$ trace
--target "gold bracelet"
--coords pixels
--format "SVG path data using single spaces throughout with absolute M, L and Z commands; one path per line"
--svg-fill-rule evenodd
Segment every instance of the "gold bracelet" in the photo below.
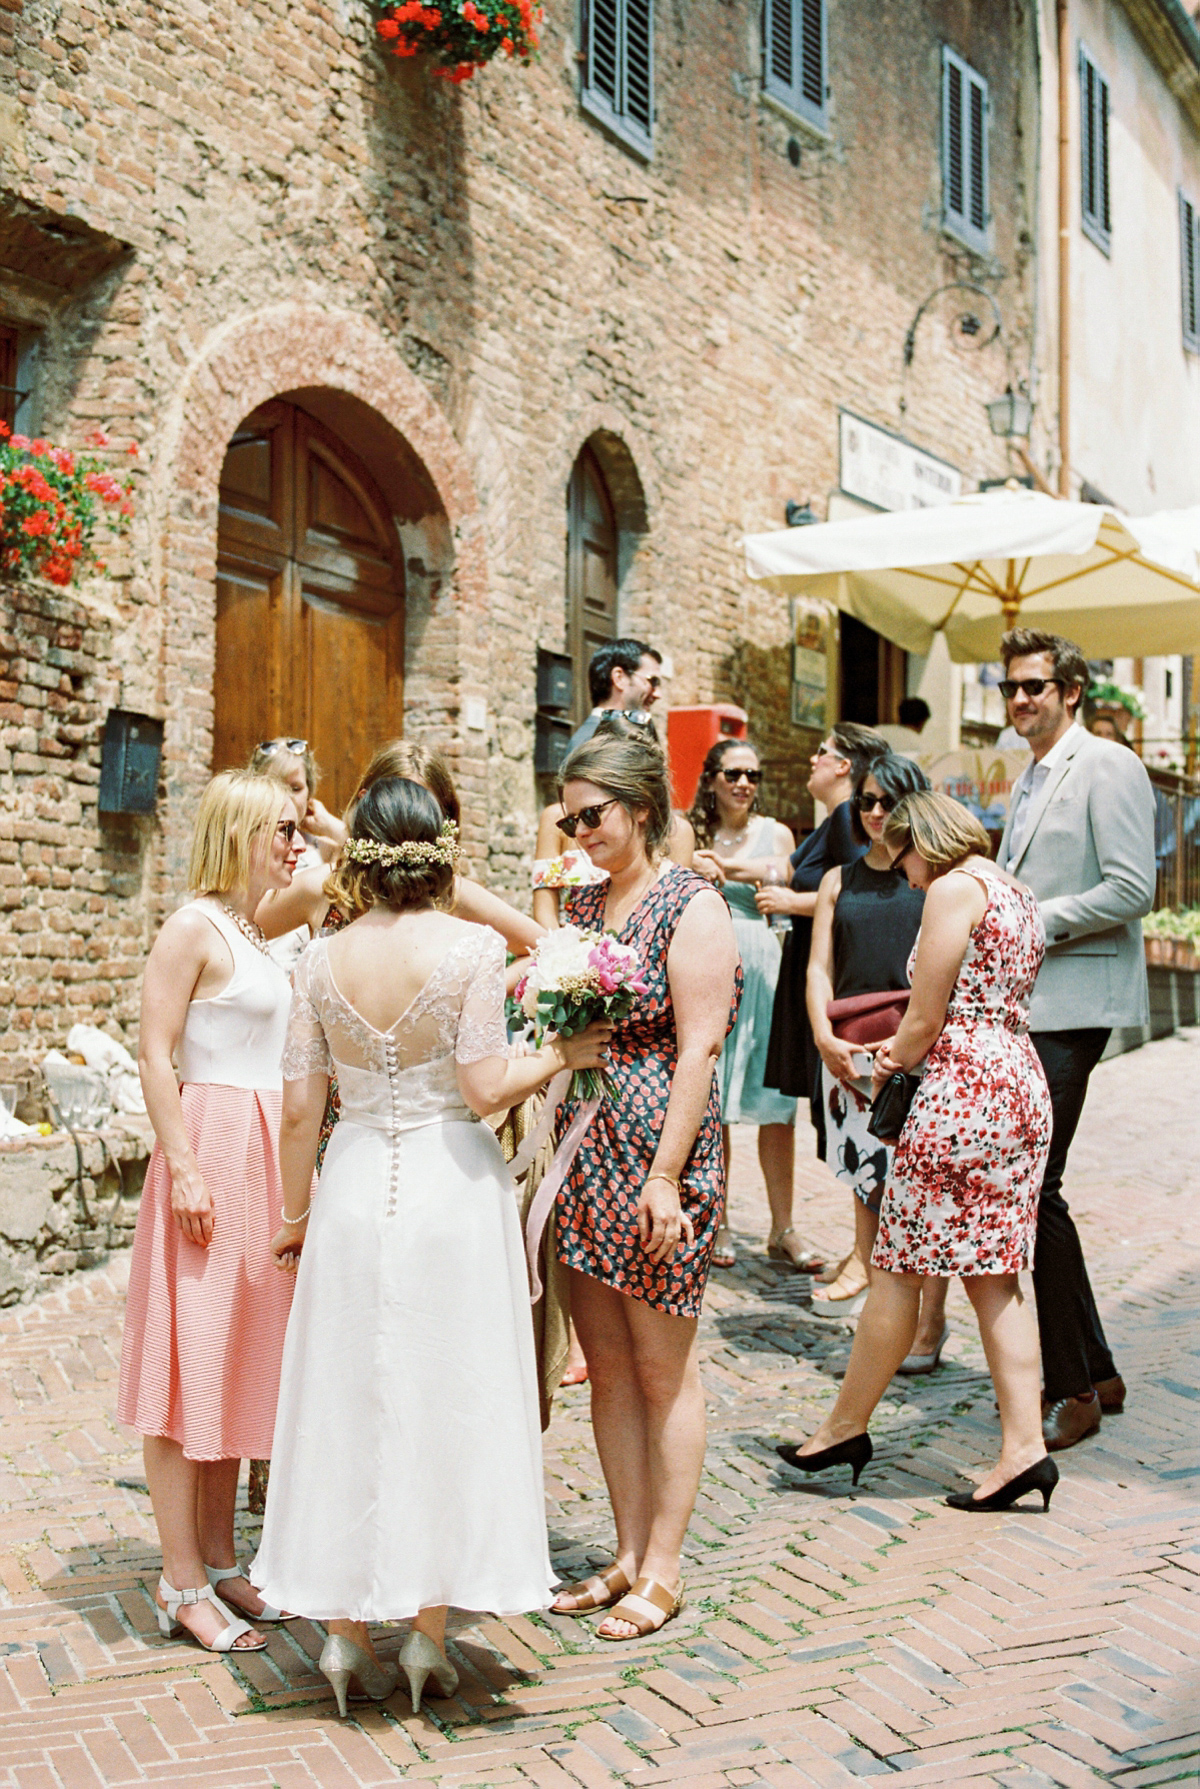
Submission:
M 646 1177 L 646 1184 L 653 1180 L 662 1180 L 674 1186 L 677 1192 L 681 1194 L 682 1188 L 680 1179 L 661 1172 L 654 1172 Z

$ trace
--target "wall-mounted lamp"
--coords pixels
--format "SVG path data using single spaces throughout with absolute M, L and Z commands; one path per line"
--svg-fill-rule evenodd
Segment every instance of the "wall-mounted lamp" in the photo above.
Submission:
M 812 507 L 810 502 L 799 504 L 793 500 L 789 500 L 785 507 L 785 520 L 788 527 L 807 526 L 818 522 L 818 518 Z
M 985 405 L 991 431 L 995 436 L 1006 439 L 1024 440 L 1028 438 L 1031 426 L 1033 405 L 1028 396 L 1020 392 L 1014 392 L 1010 385 L 1003 396 L 989 402 Z

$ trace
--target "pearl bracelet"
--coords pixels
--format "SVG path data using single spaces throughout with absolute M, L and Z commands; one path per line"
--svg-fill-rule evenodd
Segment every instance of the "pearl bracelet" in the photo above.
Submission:
M 285 1215 L 281 1215 L 281 1221 L 284 1227 L 293 1228 L 299 1227 L 307 1218 L 311 1209 L 311 1198 L 309 1203 L 296 1218 L 290 1218 Z

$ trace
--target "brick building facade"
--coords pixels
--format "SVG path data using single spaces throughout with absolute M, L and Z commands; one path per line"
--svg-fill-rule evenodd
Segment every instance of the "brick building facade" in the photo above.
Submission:
M 339 442 L 395 523 L 403 650 L 403 728 L 445 748 L 459 777 L 474 862 L 501 890 L 523 890 L 537 798 L 532 756 L 536 653 L 567 645 L 566 493 L 582 450 L 592 451 L 611 511 L 618 621 L 669 655 L 673 702 L 739 701 L 768 760 L 770 806 L 803 821 L 804 762 L 814 736 L 791 721 L 789 615 L 743 577 L 742 533 L 782 524 L 789 499 L 823 513 L 839 481 L 839 413 L 843 408 L 940 456 L 972 483 L 1010 470 L 982 405 L 1027 376 L 1033 350 L 1035 80 L 1026 0 L 898 0 L 813 7 L 755 0 L 656 0 L 649 157 L 581 103 L 598 78 L 576 5 L 550 0 L 540 63 L 487 70 L 462 90 L 382 55 L 362 0 L 175 4 L 141 0 L 8 0 L 0 21 L 0 323 L 14 345 L 20 425 L 75 446 L 94 425 L 140 445 L 136 523 L 99 574 L 67 596 L 5 585 L 0 729 L 1 1060 L 25 1066 L 80 1017 L 130 1030 L 142 955 L 163 912 L 179 897 L 192 812 L 213 763 L 220 485 L 228 447 L 248 417 L 282 400 L 330 450 Z M 157 814 L 146 821 L 99 819 L 95 804 L 103 715 L 114 705 L 163 718 L 167 732 Z M 817 88 L 764 94 L 763 31 L 802 26 L 821 14 Z M 981 94 L 987 153 L 946 146 L 947 71 L 955 59 Z M 262 640 L 263 731 L 309 731 L 305 714 L 267 710 L 279 641 Z M 946 155 L 979 187 L 981 228 L 955 227 Z M 305 702 L 337 715 L 313 622 Z M 298 570 L 297 615 L 325 614 Z

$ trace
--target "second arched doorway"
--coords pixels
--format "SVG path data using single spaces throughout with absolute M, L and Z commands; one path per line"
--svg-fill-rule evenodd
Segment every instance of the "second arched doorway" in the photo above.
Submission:
M 214 770 L 245 763 L 257 741 L 283 735 L 307 738 L 324 773 L 320 795 L 337 812 L 353 795 L 356 777 L 380 741 L 403 732 L 404 608 L 403 562 L 388 506 L 369 473 L 343 441 L 297 406 L 277 399 L 256 409 L 239 427 L 228 447 L 220 479 L 214 734 Z

